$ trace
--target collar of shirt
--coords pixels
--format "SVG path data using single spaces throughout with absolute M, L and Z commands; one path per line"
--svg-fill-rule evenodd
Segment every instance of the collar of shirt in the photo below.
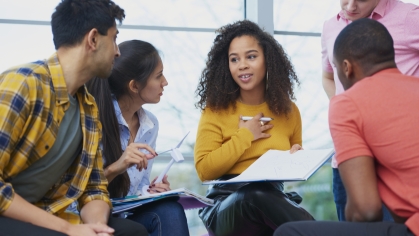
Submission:
M 64 111 L 68 110 L 69 104 L 69 96 L 62 69 L 56 52 L 49 57 L 47 61 L 47 65 L 51 74 L 52 82 L 56 95 L 56 106 L 63 106 Z M 91 97 L 86 93 L 87 89 L 84 85 L 78 89 L 77 93 L 84 96 L 84 101 L 89 105 L 93 105 L 93 101 Z
M 386 10 L 388 10 L 388 6 L 392 6 L 397 1 L 395 0 L 380 0 L 376 7 L 374 9 L 368 17 L 368 18 L 377 20 L 385 16 Z M 346 19 L 344 14 L 342 9 L 337 15 L 337 19 L 338 21 L 341 19 L 349 23 L 352 21 Z
M 59 62 L 58 57 L 56 53 L 54 53 L 47 61 L 48 68 L 49 68 L 52 80 L 52 82 L 55 92 L 56 96 L 56 105 L 59 106 L 64 106 L 64 111 L 68 110 L 69 105 L 69 101 L 68 94 L 64 77 L 62 70 L 62 68 Z
M 141 127 L 140 126 L 141 133 L 145 133 L 146 132 L 154 127 L 154 123 L 142 108 L 137 111 L 138 117 L 139 115 L 139 120 Z M 113 96 L 113 102 L 115 110 L 115 114 L 116 114 L 118 121 L 119 124 L 128 128 L 128 125 L 124 118 L 123 118 L 121 110 L 117 101 Z

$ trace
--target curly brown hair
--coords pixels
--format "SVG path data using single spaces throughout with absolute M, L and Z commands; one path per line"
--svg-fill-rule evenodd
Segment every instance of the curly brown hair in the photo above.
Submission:
M 196 103 L 196 107 L 202 110 L 207 107 L 213 110 L 226 110 L 231 104 L 235 109 L 237 100 L 240 94 L 239 86 L 233 79 L 229 69 L 228 52 L 231 41 L 236 37 L 245 36 L 250 36 L 254 37 L 262 48 L 264 53 L 267 72 L 269 77 L 267 83 L 268 88 L 265 92 L 265 99 L 271 111 L 275 114 L 288 114 L 291 110 L 292 99 L 295 100 L 293 89 L 295 84 L 299 85 L 299 81 L 292 65 L 287 55 L 280 44 L 275 40 L 273 36 L 263 30 L 256 24 L 247 20 L 243 20 L 222 27 L 216 31 L 217 35 L 213 45 L 208 55 L 206 66 L 201 75 L 198 87 L 196 93 L 201 99 Z

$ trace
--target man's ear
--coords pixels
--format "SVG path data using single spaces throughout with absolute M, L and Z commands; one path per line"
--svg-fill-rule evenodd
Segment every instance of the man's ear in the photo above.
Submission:
M 93 51 L 97 50 L 98 45 L 99 35 L 100 35 L 97 29 L 96 28 L 92 28 L 87 34 L 86 37 L 86 47 L 91 50 Z
M 345 59 L 344 58 L 342 65 L 343 63 L 342 68 L 344 73 L 346 77 L 346 78 L 351 79 L 351 76 L 352 78 L 354 73 L 353 68 L 354 70 L 353 65 L 349 60 Z

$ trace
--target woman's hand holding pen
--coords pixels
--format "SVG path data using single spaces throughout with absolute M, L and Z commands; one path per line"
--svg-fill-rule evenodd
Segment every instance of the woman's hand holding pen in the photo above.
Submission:
M 140 171 L 147 168 L 148 162 L 149 159 L 153 159 L 157 154 L 149 145 L 141 143 L 130 143 L 127 147 L 120 158 L 115 162 L 106 168 L 111 168 L 112 172 L 118 175 L 126 171 L 130 166 L 136 165 L 138 170 Z M 138 149 L 145 149 L 151 154 L 145 154 Z
M 161 183 L 155 183 L 155 182 L 158 177 L 157 175 L 151 183 L 148 190 L 147 191 L 151 194 L 155 193 L 159 193 L 168 191 L 172 190 L 170 188 L 170 184 L 168 181 L 168 177 L 166 174 L 163 178 Z
M 262 113 L 259 113 L 250 120 L 246 121 L 240 119 L 239 124 L 239 128 L 243 127 L 249 129 L 252 133 L 254 137 L 254 141 L 263 138 L 269 138 L 271 135 L 263 132 L 270 129 L 274 126 L 271 124 L 266 124 L 266 122 L 263 122 L 259 120 L 263 115 Z

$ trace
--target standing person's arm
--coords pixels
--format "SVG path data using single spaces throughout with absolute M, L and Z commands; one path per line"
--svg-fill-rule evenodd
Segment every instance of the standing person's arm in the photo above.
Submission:
M 333 68 L 331 64 L 332 59 L 328 56 L 332 54 L 330 53 L 328 47 L 331 39 L 328 35 L 328 31 L 330 31 L 327 26 L 327 22 L 325 22 L 323 26 L 321 38 L 321 42 L 322 52 L 321 50 L 322 58 L 322 84 L 325 91 L 329 99 L 335 95 L 336 91 L 335 83 L 334 79 Z
M 415 67 L 407 74 L 417 77 L 419 77 L 419 59 L 418 61 L 419 53 L 419 29 L 418 25 L 419 19 L 419 6 L 416 6 L 415 8 L 410 11 L 407 15 L 405 19 L 404 26 L 405 24 L 404 38 L 407 43 L 407 45 L 406 45 L 409 49 L 409 54 L 412 54 L 411 60 L 413 60 L 412 66 Z M 410 61 L 409 64 L 411 63 Z
M 335 95 L 336 91 L 335 83 L 334 78 L 334 74 L 329 72 L 323 71 L 322 76 L 322 84 L 325 91 L 329 99 L 330 99 Z

